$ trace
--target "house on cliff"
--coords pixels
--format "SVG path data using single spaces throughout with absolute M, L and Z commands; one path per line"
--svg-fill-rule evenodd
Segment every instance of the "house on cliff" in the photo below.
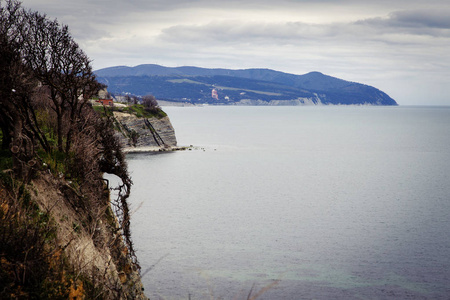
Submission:
M 114 105 L 113 100 L 114 99 L 98 99 L 100 100 L 96 100 L 96 102 L 100 103 L 104 106 L 112 106 Z

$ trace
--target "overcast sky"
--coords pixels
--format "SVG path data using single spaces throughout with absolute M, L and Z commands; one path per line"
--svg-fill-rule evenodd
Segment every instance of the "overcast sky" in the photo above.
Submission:
M 93 62 L 94 69 L 120 65 L 132 66 L 150 63 L 173 67 L 178 66 L 191 66 L 238 69 L 251 68 L 267 68 L 295 74 L 303 74 L 313 71 L 374 86 L 384 91 L 402 105 L 450 105 L 450 0 L 308 0 L 188 0 L 22 0 L 24 7 L 39 11 L 68 25 L 74 37 Z

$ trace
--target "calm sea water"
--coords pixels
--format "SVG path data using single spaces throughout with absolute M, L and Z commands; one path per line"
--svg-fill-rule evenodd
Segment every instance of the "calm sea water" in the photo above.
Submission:
M 198 146 L 197 150 L 158 154 L 129 154 L 128 161 L 134 184 L 130 201 L 135 212 L 132 217 L 132 231 L 142 269 L 146 294 L 152 299 L 247 299 L 251 289 L 253 296 L 266 291 L 256 299 L 450 299 L 450 108 L 416 107 L 206 107 L 184 108 L 167 107 L 179 144 Z

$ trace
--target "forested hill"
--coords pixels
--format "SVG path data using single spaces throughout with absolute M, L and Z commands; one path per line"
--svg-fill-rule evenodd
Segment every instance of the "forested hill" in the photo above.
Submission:
M 302 75 L 297 75 L 266 69 L 245 69 L 241 70 L 219 69 L 211 69 L 187 66 L 174 68 L 151 64 L 132 67 L 120 66 L 107 68 L 95 71 L 99 81 L 108 85 L 108 90 L 114 94 L 122 94 L 129 93 L 137 95 L 144 95 L 151 94 L 162 100 L 179 101 L 195 103 L 226 104 L 290 105 L 305 104 L 337 104 L 350 105 L 354 104 L 387 105 L 397 105 L 396 101 L 375 87 L 347 81 L 317 72 L 312 72 Z M 212 93 L 213 88 L 218 92 L 215 100 Z

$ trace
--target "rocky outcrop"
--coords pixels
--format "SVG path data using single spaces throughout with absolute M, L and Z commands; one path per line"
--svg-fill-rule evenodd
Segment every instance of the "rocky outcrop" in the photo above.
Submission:
M 169 118 L 166 116 L 161 118 L 153 117 L 149 118 L 139 117 L 133 114 L 115 111 L 114 114 L 117 135 L 119 138 L 126 151 L 131 151 L 140 149 L 157 151 L 160 150 L 170 150 L 177 146 L 177 142 L 174 130 Z

